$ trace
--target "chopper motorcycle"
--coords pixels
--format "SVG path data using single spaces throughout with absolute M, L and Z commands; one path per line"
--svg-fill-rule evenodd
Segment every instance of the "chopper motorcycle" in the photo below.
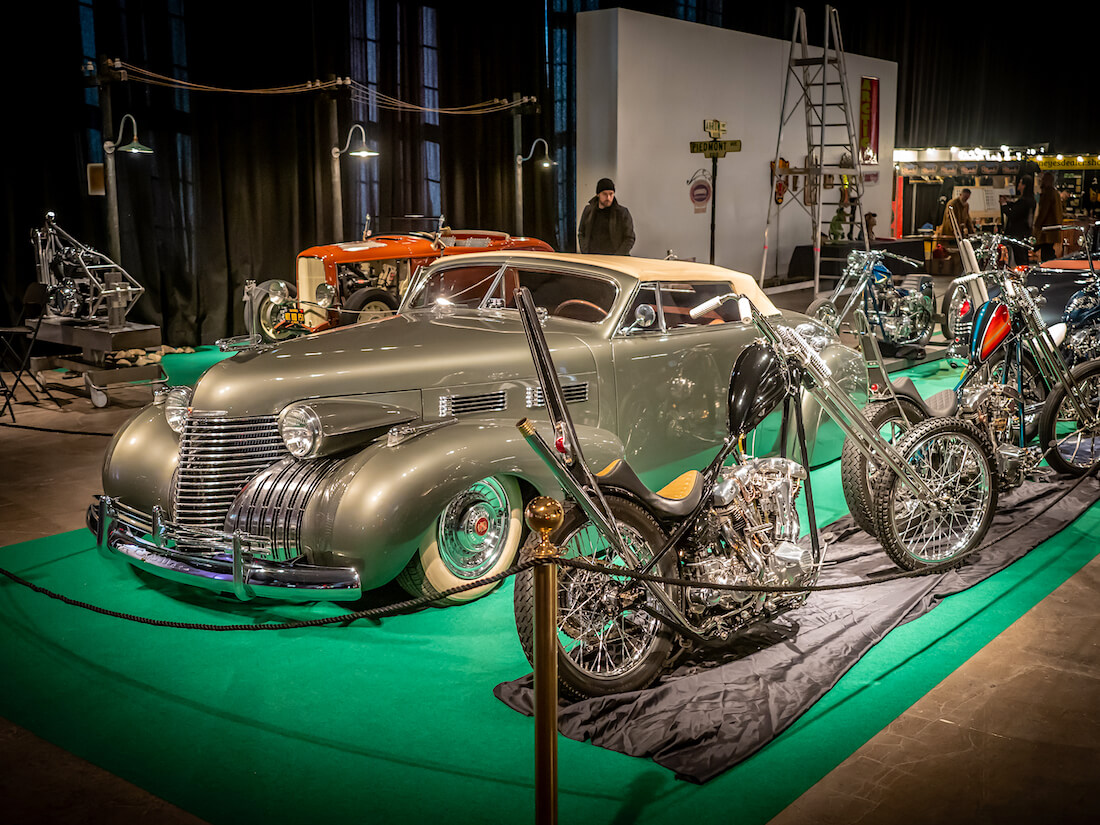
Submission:
M 934 297 L 931 277 L 926 275 L 907 280 L 900 288 L 894 285 L 892 272 L 882 263 L 885 258 L 897 260 L 914 267 L 921 267 L 920 262 L 879 249 L 865 251 L 857 250 L 850 253 L 841 277 L 831 295 L 816 300 L 807 308 L 807 314 L 838 331 L 842 321 L 855 307 L 860 306 L 876 335 L 885 343 L 895 348 L 907 345 L 923 346 L 933 330 Z M 850 288 L 851 292 L 845 303 L 841 304 L 843 293 Z
M 714 459 L 701 471 L 689 471 L 658 492 L 647 488 L 622 458 L 595 474 L 586 465 L 530 294 L 521 289 L 515 294 L 555 434 L 554 447 L 548 445 L 527 418 L 516 425 L 555 476 L 567 496 L 563 524 L 549 537 L 565 557 L 591 564 L 561 567 L 558 589 L 558 671 L 561 692 L 576 698 L 641 689 L 651 683 L 685 642 L 705 645 L 722 644 L 739 630 L 803 603 L 821 571 L 825 551 L 818 536 L 799 395 L 804 388 L 885 471 L 876 474 L 873 514 L 886 552 L 902 569 L 920 569 L 957 559 L 978 545 L 989 526 L 998 500 L 992 449 L 983 433 L 969 421 L 936 418 L 913 427 L 895 446 L 883 440 L 833 378 L 819 353 L 797 332 L 761 314 L 748 299 L 727 293 L 691 310 L 696 318 L 736 298 L 742 321 L 754 323 L 763 338 L 742 350 L 732 371 L 728 399 L 728 434 Z M 802 464 L 786 456 L 757 458 L 744 454 L 745 435 L 782 406 L 782 445 L 794 426 Z M 533 660 L 533 576 L 526 570 L 516 577 L 514 600 L 517 629 L 525 654 Z M 804 488 L 809 516 L 809 548 L 799 545 L 798 495 Z M 615 573 L 629 571 L 691 581 L 685 588 Z M 736 586 L 782 586 L 782 594 L 741 591 Z
M 1007 269 L 996 269 L 972 276 L 987 279 L 1001 291 L 998 297 L 986 300 L 977 310 L 968 348 L 968 364 L 957 386 L 924 400 L 909 379 L 891 380 L 880 370 L 880 390 L 862 411 L 870 425 L 891 441 L 919 422 L 939 416 L 960 416 L 981 428 L 995 449 L 998 483 L 1002 491 L 1020 485 L 1045 457 L 1055 471 L 1076 476 L 1086 473 L 1097 456 L 1093 443 L 1100 435 L 1100 361 L 1090 361 L 1071 368 L 1064 361 L 1058 347 L 1065 329 L 1048 329 L 1040 313 L 1038 289 L 1024 286 L 1022 273 Z M 842 449 L 841 474 L 844 494 L 854 521 L 864 530 L 876 535 L 870 499 L 877 467 L 847 442 Z M 882 359 L 865 330 L 860 340 L 869 369 L 877 369 Z

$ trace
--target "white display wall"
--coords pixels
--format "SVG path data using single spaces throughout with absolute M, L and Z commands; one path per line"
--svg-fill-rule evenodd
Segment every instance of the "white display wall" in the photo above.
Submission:
M 768 200 L 771 190 L 769 166 L 774 157 L 790 42 L 625 10 L 616 9 L 581 13 L 577 19 L 577 217 L 594 193 L 596 181 L 605 176 L 615 180 L 619 200 L 632 212 L 637 239 L 632 255 L 663 258 L 669 248 L 679 257 L 709 261 L 710 209 L 716 202 L 715 263 L 758 276 L 761 268 Z M 861 77 L 879 78 L 879 165 L 864 167 L 864 172 L 879 172 L 879 181 L 865 186 L 864 211 L 878 213 L 877 235 L 890 236 L 897 78 L 896 63 L 847 53 L 846 60 L 850 100 L 858 108 Z M 689 199 L 687 182 L 699 168 L 711 169 L 711 160 L 689 152 L 689 142 L 709 139 L 702 126 L 705 119 L 724 120 L 728 126 L 724 139 L 741 139 L 742 150 L 719 160 L 715 201 L 699 214 Z M 778 244 L 772 231 L 768 276 L 775 272 L 777 246 L 781 273 L 785 274 L 793 247 L 811 242 L 810 217 L 795 203 L 781 211 Z M 781 154 L 796 167 L 806 155 L 805 120 L 801 107 L 787 125 Z M 811 42 L 821 42 L 824 14 L 808 20 Z

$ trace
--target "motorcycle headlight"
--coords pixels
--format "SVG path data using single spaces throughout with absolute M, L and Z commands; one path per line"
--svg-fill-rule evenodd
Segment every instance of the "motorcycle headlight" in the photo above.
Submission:
M 193 394 L 192 388 L 188 386 L 178 386 L 170 389 L 164 397 L 165 417 L 168 424 L 175 433 L 182 433 Z
M 323 282 L 317 286 L 315 293 L 315 301 L 321 308 L 327 308 L 333 305 L 337 296 L 336 289 L 330 284 Z
M 306 404 L 291 405 L 283 410 L 279 417 L 279 431 L 289 452 L 297 458 L 306 458 L 315 454 L 321 443 L 321 422 L 316 412 Z

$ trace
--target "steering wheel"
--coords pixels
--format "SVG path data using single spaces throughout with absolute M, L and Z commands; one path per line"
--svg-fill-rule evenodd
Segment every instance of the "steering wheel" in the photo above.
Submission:
M 568 299 L 557 305 L 550 315 L 572 318 L 577 320 L 597 322 L 607 318 L 607 311 L 592 302 L 581 299 Z

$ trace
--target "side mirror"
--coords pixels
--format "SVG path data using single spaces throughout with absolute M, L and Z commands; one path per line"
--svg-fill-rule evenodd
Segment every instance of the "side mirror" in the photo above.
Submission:
M 635 318 L 633 327 L 647 329 L 653 326 L 656 321 L 656 313 L 653 307 L 647 304 L 642 304 L 637 307 L 635 311 Z

